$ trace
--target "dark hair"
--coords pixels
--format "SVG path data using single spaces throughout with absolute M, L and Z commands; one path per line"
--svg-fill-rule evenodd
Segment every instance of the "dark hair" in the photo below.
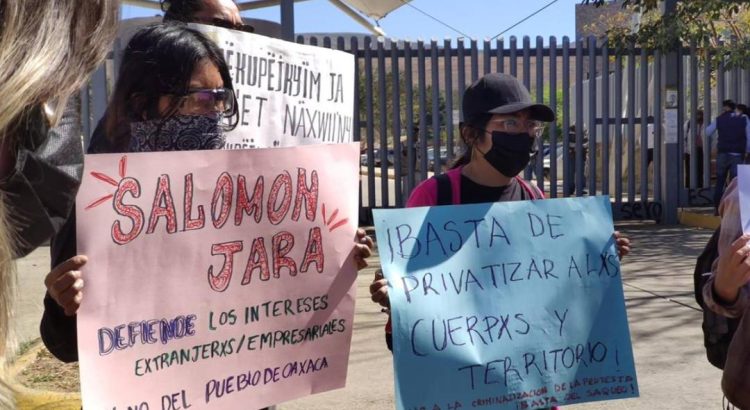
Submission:
M 192 22 L 194 15 L 203 9 L 203 0 L 160 0 L 161 9 L 165 12 L 163 19 L 164 22 L 177 21 L 185 23 Z
M 106 134 L 113 146 L 123 150 L 129 145 L 130 135 L 130 122 L 148 119 L 168 118 L 177 112 L 179 102 L 176 98 L 164 116 L 159 111 L 158 103 L 160 97 L 167 94 L 183 95 L 188 92 L 192 73 L 201 60 L 208 59 L 216 65 L 221 76 L 225 88 L 234 90 L 228 67 L 219 48 L 209 39 L 201 33 L 182 24 L 167 23 L 148 26 L 141 29 L 133 36 L 125 49 L 114 94 L 107 110 Z M 237 125 L 238 115 L 235 110 L 229 128 L 232 129 Z
M 736 108 L 736 104 L 730 99 L 723 101 L 722 106 L 725 107 L 732 109 L 730 110 L 735 110 Z
M 736 109 L 743 113 L 743 114 L 748 115 L 748 106 L 744 104 L 737 104 L 736 107 Z
M 492 118 L 493 114 L 482 114 L 464 122 L 459 125 L 460 132 L 464 145 L 464 150 L 461 156 L 456 159 L 449 169 L 454 169 L 466 165 L 471 161 L 473 142 L 477 139 L 482 138 L 485 134 L 484 129 L 486 129 L 487 125 Z M 464 129 L 467 132 L 472 134 L 470 138 L 464 138 Z

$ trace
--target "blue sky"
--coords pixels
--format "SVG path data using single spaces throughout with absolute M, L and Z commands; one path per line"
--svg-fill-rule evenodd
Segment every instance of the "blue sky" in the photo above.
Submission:
M 473 38 L 480 40 L 493 37 L 547 4 L 553 0 L 413 0 L 411 4 Z M 546 38 L 552 35 L 560 37 L 566 35 L 574 39 L 575 33 L 575 5 L 581 0 L 559 0 L 555 3 L 504 35 L 506 39 L 513 35 L 520 37 L 527 35 L 532 37 L 532 44 L 536 36 L 540 35 Z M 365 29 L 325 0 L 312 0 L 296 4 L 295 13 L 296 33 L 314 32 L 365 32 Z M 428 40 L 432 39 L 457 38 L 460 34 L 436 22 L 407 5 L 393 12 L 380 21 L 380 25 L 390 37 Z M 279 7 L 271 7 L 266 9 L 245 12 L 242 16 L 279 21 Z M 155 15 L 159 10 L 147 9 L 131 6 L 123 6 L 122 18 L 126 18 Z

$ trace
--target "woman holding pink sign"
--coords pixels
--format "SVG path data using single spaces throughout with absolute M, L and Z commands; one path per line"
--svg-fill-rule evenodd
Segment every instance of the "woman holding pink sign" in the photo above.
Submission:
M 117 85 L 106 115 L 106 137 L 94 142 L 88 151 L 92 153 L 144 152 L 219 149 L 224 148 L 225 132 L 234 128 L 238 121 L 237 105 L 232 80 L 221 50 L 203 34 L 182 24 L 161 24 L 143 28 L 135 34 L 125 50 Z M 76 315 L 83 297 L 84 278 L 80 269 L 88 262 L 85 255 L 76 255 L 75 221 L 72 217 L 66 225 L 66 230 L 53 240 L 52 249 L 53 268 L 46 278 L 47 294 L 44 301 L 45 309 L 41 324 L 42 339 L 50 352 L 62 361 L 71 362 L 78 360 L 76 325 Z M 359 269 L 367 265 L 364 259 L 370 255 L 371 240 L 361 231 L 354 246 Z

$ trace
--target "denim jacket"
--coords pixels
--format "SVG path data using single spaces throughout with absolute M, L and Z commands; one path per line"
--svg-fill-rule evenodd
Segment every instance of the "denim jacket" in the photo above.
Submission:
M 723 303 L 714 292 L 713 286 L 718 264 L 718 258 L 713 265 L 712 274 L 703 290 L 704 301 L 709 308 L 719 314 L 728 317 L 743 317 L 730 345 L 722 379 L 722 390 L 731 403 L 743 409 L 750 409 L 750 315 L 744 314 L 750 307 L 750 284 L 745 284 L 740 290 L 737 300 L 731 304 Z M 740 212 L 739 192 L 736 178 L 730 184 L 722 199 L 719 209 L 722 218 L 718 249 L 719 257 L 729 251 L 733 242 L 742 235 Z

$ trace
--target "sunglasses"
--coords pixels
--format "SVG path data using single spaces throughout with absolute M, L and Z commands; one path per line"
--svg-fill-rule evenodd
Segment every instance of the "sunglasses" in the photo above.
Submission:
M 225 88 L 218 88 L 214 89 L 192 89 L 183 95 L 179 95 L 179 108 L 194 114 L 206 114 L 219 113 L 225 117 L 231 117 L 236 111 L 236 99 L 233 90 Z

